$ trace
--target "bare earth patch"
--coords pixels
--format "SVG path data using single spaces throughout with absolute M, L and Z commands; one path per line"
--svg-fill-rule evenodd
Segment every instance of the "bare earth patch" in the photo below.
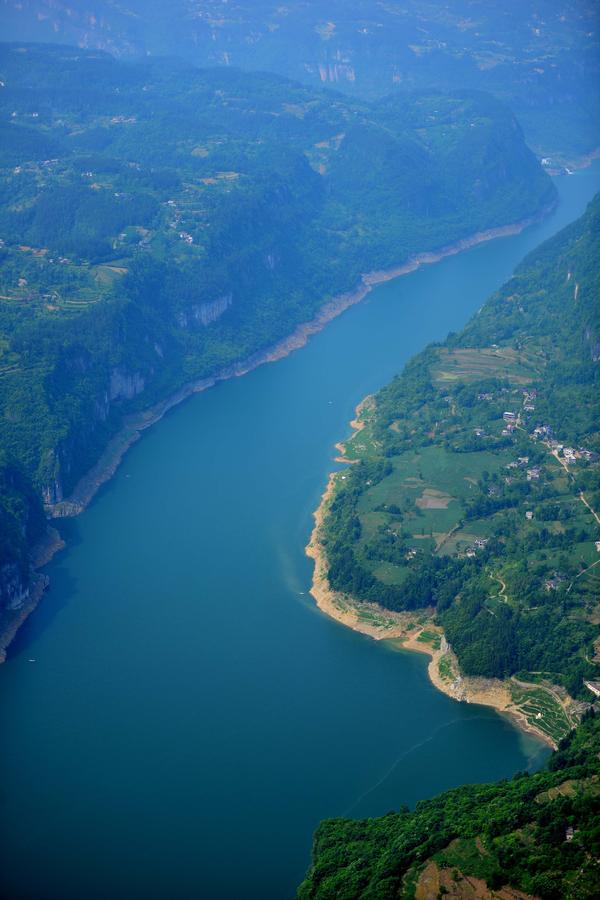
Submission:
M 440 869 L 436 862 L 430 861 L 422 872 L 417 883 L 415 893 L 415 900 L 437 900 L 442 895 L 449 898 L 460 898 L 460 900 L 535 900 L 529 895 L 516 889 L 506 886 L 496 891 L 491 890 L 484 880 L 470 876 L 465 875 L 454 868 L 444 868 Z
M 449 505 L 451 501 L 455 499 L 451 496 L 435 489 L 426 488 L 421 495 L 415 502 L 418 507 L 422 509 L 446 509 Z

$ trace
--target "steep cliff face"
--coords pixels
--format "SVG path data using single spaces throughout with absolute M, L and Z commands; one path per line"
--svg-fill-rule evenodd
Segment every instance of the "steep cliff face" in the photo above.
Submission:
M 0 609 L 10 612 L 16 611 L 21 608 L 29 597 L 30 589 L 28 572 L 24 572 L 21 566 L 14 562 L 4 564 L 0 569 Z
M 69 428 L 43 456 L 40 467 L 41 495 L 45 506 L 52 506 L 63 501 L 77 480 L 93 463 L 98 453 L 98 449 L 118 426 L 129 402 L 133 401 L 143 393 L 153 372 L 152 368 L 145 372 L 135 370 L 131 371 L 123 364 L 106 371 L 99 377 L 95 393 L 88 397 L 81 398 L 80 406 L 72 420 Z M 72 380 L 69 386 L 69 393 L 75 397 L 79 396 L 81 387 L 92 373 L 84 372 Z
M 128 372 L 122 368 L 116 367 L 110 371 L 110 384 L 109 395 L 111 401 L 120 400 L 130 400 L 139 395 L 144 390 L 145 384 L 145 378 L 138 372 Z
M 31 577 L 29 549 L 31 545 L 43 536 L 46 526 L 40 501 L 22 471 L 4 452 L 0 452 L 0 662 L 4 651 L 3 634 L 20 616 L 30 600 L 34 582 Z
M 233 292 L 228 292 L 210 301 L 192 305 L 189 309 L 178 313 L 177 320 L 179 326 L 185 329 L 198 325 L 205 327 L 218 320 L 231 306 L 233 302 Z

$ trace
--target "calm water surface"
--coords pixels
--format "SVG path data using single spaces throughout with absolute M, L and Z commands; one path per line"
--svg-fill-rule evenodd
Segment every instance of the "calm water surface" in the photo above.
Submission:
M 62 525 L 69 547 L 50 565 L 51 589 L 19 637 L 0 675 L 0 895 L 11 900 L 135 900 L 290 896 L 308 864 L 312 831 L 322 817 L 376 815 L 461 783 L 497 779 L 541 764 L 548 751 L 487 708 L 458 704 L 435 691 L 426 678 L 426 658 L 393 651 L 344 629 L 317 612 L 308 596 L 312 564 L 303 556 L 316 506 L 332 465 L 333 443 L 345 435 L 357 401 L 389 380 L 426 343 L 461 327 L 529 249 L 580 214 L 600 183 L 599 165 L 558 182 L 562 202 L 552 218 L 520 235 L 485 245 L 381 287 L 291 357 L 219 386 L 178 408 L 131 450 L 117 475 L 80 519 Z

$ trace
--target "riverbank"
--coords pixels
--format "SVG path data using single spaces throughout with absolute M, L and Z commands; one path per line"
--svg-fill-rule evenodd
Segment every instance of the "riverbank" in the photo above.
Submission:
M 19 607 L 8 615 L 8 621 L 4 622 L 0 631 L 0 663 L 5 662 L 7 650 L 21 626 L 37 606 L 49 584 L 49 577 L 41 574 L 34 574 L 31 579 L 28 590 L 28 594 Z
M 207 390 L 220 382 L 244 375 L 264 364 L 278 361 L 306 345 L 310 337 L 324 329 L 326 325 L 345 311 L 363 300 L 376 286 L 413 272 L 422 266 L 432 264 L 494 239 L 518 234 L 550 213 L 555 206 L 548 206 L 533 216 L 512 224 L 478 232 L 469 237 L 443 247 L 435 252 L 425 252 L 412 257 L 402 265 L 385 270 L 377 270 L 363 275 L 357 287 L 352 291 L 338 295 L 324 304 L 312 320 L 301 324 L 289 335 L 262 351 L 258 351 L 245 359 L 223 368 L 210 377 L 190 382 L 168 397 L 141 413 L 128 418 L 119 432 L 108 444 L 99 460 L 78 483 L 68 498 L 47 508 L 52 519 L 77 515 L 87 507 L 100 487 L 113 476 L 127 450 L 137 441 L 145 430 L 160 421 L 167 412 L 194 394 Z
M 526 685 L 513 679 L 504 681 L 500 679 L 462 676 L 456 655 L 448 644 L 441 628 L 434 624 L 434 608 L 428 608 L 405 612 L 390 611 L 374 603 L 363 603 L 333 590 L 328 581 L 328 566 L 325 548 L 321 541 L 321 531 L 328 508 L 334 494 L 338 472 L 330 474 L 326 489 L 314 514 L 314 526 L 305 554 L 315 562 L 310 592 L 321 611 L 344 626 L 376 640 L 388 640 L 395 649 L 423 653 L 429 655 L 428 675 L 431 682 L 437 689 L 457 701 L 489 706 L 501 713 L 509 716 L 520 729 L 537 737 L 555 750 L 558 744 L 543 728 L 536 724 L 537 713 L 526 715 L 523 707 L 531 703 L 527 690 L 543 691 L 557 703 L 570 723 L 574 724 L 577 714 L 576 705 L 565 691 L 555 686 L 548 687 Z M 355 433 L 365 426 L 359 417 L 366 404 L 364 400 L 357 408 L 355 418 L 351 424 Z M 336 461 L 351 463 L 344 455 L 344 442 L 335 446 L 341 452 Z
M 415 271 L 424 265 L 430 265 L 491 240 L 517 234 L 550 213 L 554 207 L 546 207 L 535 215 L 512 224 L 482 231 L 433 252 L 425 252 L 414 256 L 401 265 L 385 270 L 377 270 L 363 275 L 354 290 L 337 296 L 325 303 L 311 320 L 301 324 L 289 335 L 264 350 L 256 352 L 245 359 L 225 367 L 209 377 L 190 382 L 168 397 L 140 413 L 128 417 L 119 431 L 109 442 L 98 461 L 80 480 L 67 498 L 46 508 L 51 519 L 77 516 L 88 506 L 101 486 L 112 478 L 129 448 L 140 439 L 143 432 L 161 420 L 167 412 L 193 395 L 208 389 L 223 381 L 246 374 L 263 364 L 277 361 L 306 345 L 310 337 L 324 329 L 326 325 L 349 308 L 363 300 L 376 286 Z M 57 550 L 65 545 L 49 539 L 44 542 L 49 549 L 41 562 L 32 550 L 32 568 L 36 570 L 47 564 Z M 12 621 L 9 628 L 0 628 L 0 646 L 8 647 L 19 626 L 13 627 Z M 43 591 L 34 590 L 35 576 L 31 582 L 30 593 L 36 596 L 35 601 L 28 602 L 28 616 L 42 597 Z
M 65 543 L 55 528 L 48 527 L 46 533 L 33 547 L 30 555 L 31 561 L 31 574 L 27 593 L 16 608 L 5 611 L 4 620 L 0 626 L 0 664 L 6 660 L 6 651 L 23 623 L 36 608 L 49 584 L 49 577 L 35 571 L 46 565 L 58 551 L 64 548 Z

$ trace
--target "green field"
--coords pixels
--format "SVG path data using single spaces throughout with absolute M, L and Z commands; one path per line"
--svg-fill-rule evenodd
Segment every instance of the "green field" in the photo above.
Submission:
M 451 350 L 443 348 L 438 351 L 438 358 L 432 369 L 432 377 L 435 384 L 441 388 L 453 382 L 469 383 L 478 381 L 489 376 L 502 377 L 512 384 L 527 385 L 539 372 L 539 361 L 535 355 L 524 352 L 519 352 L 509 347 L 474 348 Z
M 478 538 L 487 537 L 490 531 L 488 522 L 469 523 L 468 527 L 460 528 L 464 512 L 464 501 L 477 490 L 477 483 L 483 471 L 497 471 L 504 460 L 491 453 L 469 454 L 455 454 L 442 447 L 432 446 L 423 448 L 420 452 L 409 452 L 394 460 L 392 473 L 363 493 L 357 506 L 362 528 L 362 536 L 360 545 L 363 549 L 383 531 L 396 535 L 403 534 L 411 546 L 419 551 L 449 554 L 461 552 Z M 405 566 L 366 558 L 365 563 L 374 575 L 386 584 L 401 584 L 405 576 Z

